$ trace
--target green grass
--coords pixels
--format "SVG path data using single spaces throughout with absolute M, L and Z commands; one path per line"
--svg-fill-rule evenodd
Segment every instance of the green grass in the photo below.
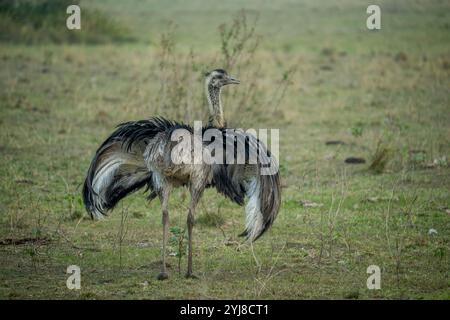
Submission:
M 71 5 L 79 5 L 79 1 L 67 0 L 21 0 L 11 1 L 7 0 L 0 2 L 0 27 L 2 31 L 0 35 L 0 41 L 4 42 L 33 44 L 54 43 L 87 43 L 92 44 L 107 43 L 112 41 L 123 42 L 135 40 L 128 34 L 128 30 L 115 19 L 98 10 L 87 9 L 82 11 L 83 28 L 84 32 L 72 31 L 65 28 L 66 20 L 69 16 L 65 10 Z
M 448 165 L 450 146 L 449 108 L 450 60 L 449 5 L 441 1 L 382 1 L 382 31 L 365 31 L 365 5 L 355 0 L 334 2 L 299 1 L 197 1 L 112 1 L 81 2 L 82 9 L 100 10 L 128 28 L 138 42 L 95 45 L 32 45 L 0 43 L 0 242 L 0 297 L 4 299 L 41 298 L 88 299 L 161 299 L 236 298 L 291 299 L 314 298 L 339 299 L 449 299 L 450 231 L 450 171 Z M 233 126 L 280 129 L 280 158 L 283 187 L 282 208 L 272 229 L 251 247 L 238 242 L 244 223 L 244 210 L 209 189 L 198 207 L 194 236 L 194 268 L 199 280 L 185 280 L 186 257 L 182 256 L 180 274 L 176 247 L 169 248 L 170 279 L 162 283 L 155 279 L 160 267 L 161 215 L 158 200 L 148 204 L 140 192 L 124 200 L 110 216 L 102 221 L 89 221 L 80 202 L 81 184 L 95 150 L 119 122 L 159 115 L 189 121 L 206 118 L 206 106 L 203 97 L 202 70 L 223 66 L 218 26 L 229 22 L 243 6 L 250 20 L 259 11 L 257 30 L 262 42 L 247 64 L 247 56 L 229 71 L 241 80 L 241 85 L 224 89 L 225 115 Z M 184 229 L 188 199 L 181 189 L 173 194 L 169 207 L 171 226 Z M 166 19 L 175 21 L 173 53 L 164 59 L 159 34 L 167 33 Z M 81 291 L 71 291 L 66 288 L 66 268 L 73 263 L 81 267 Z M 382 269 L 381 290 L 366 289 L 366 268 L 374 263 Z M 273 111 L 272 99 L 286 71 L 296 67 L 280 105 Z M 389 150 L 387 162 L 377 173 L 368 169 L 382 146 Z M 43 236 L 51 242 L 5 245 L 5 239 L 17 239 Z M 174 91 L 176 97 L 162 98 L 162 85 L 187 87 Z M 343 162 L 349 156 L 366 158 L 365 165 L 348 165 Z M 304 208 L 299 201 L 306 200 L 322 205 Z M 346 144 L 326 145 L 327 140 L 340 140 Z M 252 87 L 255 92 L 248 100 L 241 100 Z M 437 235 L 428 235 L 429 229 L 437 229 Z M 121 230 L 123 214 L 126 228 Z M 161 70 L 161 60 L 168 64 Z

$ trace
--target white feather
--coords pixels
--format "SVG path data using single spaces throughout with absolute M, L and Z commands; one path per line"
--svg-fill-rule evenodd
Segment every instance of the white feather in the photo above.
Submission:
M 117 171 L 124 162 L 124 160 L 120 158 L 111 158 L 107 160 L 105 165 L 97 172 L 95 174 L 92 185 L 93 189 L 97 195 L 94 199 L 96 205 L 93 210 L 92 214 L 95 219 L 100 219 L 104 218 L 104 214 L 96 209 L 99 208 L 104 212 L 106 208 L 105 208 L 104 192 L 111 183 L 112 182 Z
M 260 208 L 260 186 L 259 179 L 253 178 L 248 184 L 247 193 L 248 201 L 245 208 L 246 214 L 246 229 L 248 233 L 247 235 L 249 240 L 252 241 L 254 240 L 263 228 L 263 217 Z

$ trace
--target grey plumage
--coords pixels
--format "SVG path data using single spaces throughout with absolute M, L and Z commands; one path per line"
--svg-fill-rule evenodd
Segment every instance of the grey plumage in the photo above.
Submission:
M 233 150 L 232 158 L 238 157 L 237 149 L 244 150 L 244 162 L 239 163 L 233 162 L 229 164 L 185 163 L 174 161 L 174 157 L 192 157 L 191 150 L 175 153 L 176 141 L 172 141 L 172 134 L 178 129 L 185 130 L 192 141 L 199 139 L 194 133 L 193 128 L 188 125 L 158 117 L 147 120 L 134 121 L 121 124 L 98 149 L 91 163 L 83 188 L 83 198 L 86 209 L 93 218 L 100 218 L 108 213 L 125 196 L 144 187 L 149 191 L 149 200 L 159 196 L 162 205 L 163 227 L 163 260 L 162 271 L 158 278 L 163 279 L 167 278 L 165 259 L 165 251 L 168 229 L 168 199 L 173 188 L 185 186 L 189 189 L 191 197 L 187 219 L 189 248 L 187 276 L 192 276 L 192 231 L 196 206 L 205 188 L 214 187 L 222 194 L 238 204 L 246 206 L 246 228 L 242 234 L 250 241 L 255 241 L 271 226 L 279 210 L 281 199 L 280 179 L 278 172 L 271 175 L 262 175 L 261 170 L 264 165 L 277 165 L 267 148 L 254 136 L 243 132 L 225 128 L 225 124 L 220 97 L 220 90 L 225 85 L 240 82 L 219 68 L 205 75 L 205 85 L 209 103 L 210 113 L 209 124 L 201 129 L 203 133 L 209 129 L 218 129 L 223 139 L 223 150 Z M 204 148 L 208 148 L 210 144 L 201 140 L 196 142 Z M 258 159 L 253 163 L 251 159 Z

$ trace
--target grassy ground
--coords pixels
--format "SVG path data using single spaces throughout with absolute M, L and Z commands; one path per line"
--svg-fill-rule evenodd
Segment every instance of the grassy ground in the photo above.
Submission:
M 139 40 L 132 43 L 93 45 L 42 45 L 0 44 L 0 220 L 0 298 L 129 299 L 265 298 L 284 299 L 313 298 L 394 298 L 449 299 L 450 225 L 450 115 L 449 111 L 450 57 L 450 6 L 443 1 L 382 1 L 382 31 L 370 32 L 365 29 L 366 4 L 355 0 L 342 1 L 338 4 L 311 1 L 190 1 L 188 6 L 182 1 L 107 1 L 86 2 L 85 6 L 111 14 Z M 169 207 L 173 236 L 169 259 L 171 278 L 163 283 L 155 279 L 160 267 L 161 217 L 158 201 L 147 204 L 140 192 L 124 200 L 107 220 L 97 222 L 86 219 L 80 196 L 81 186 L 93 152 L 118 122 L 160 115 L 190 121 L 206 117 L 201 71 L 226 65 L 218 30 L 220 24 L 232 25 L 232 19 L 242 7 L 246 9 L 249 26 L 258 12 L 257 33 L 262 37 L 254 52 L 248 47 L 230 70 L 243 84 L 225 89 L 225 114 L 231 125 L 261 128 L 280 128 L 280 158 L 283 187 L 283 205 L 273 228 L 252 247 L 239 244 L 237 235 L 243 228 L 243 210 L 209 189 L 199 207 L 194 234 L 194 267 L 199 280 L 184 280 L 185 256 L 178 259 L 177 233 L 184 228 L 187 202 L 185 191 L 175 191 Z M 81 267 L 82 290 L 72 292 L 66 288 L 66 267 L 73 264 Z M 367 290 L 367 267 L 374 264 L 381 267 L 381 290 Z M 350 165 L 343 161 L 350 156 L 366 158 L 366 164 Z M 178 26 L 171 35 L 166 20 L 173 20 Z M 326 145 L 328 140 L 339 140 L 342 144 Z

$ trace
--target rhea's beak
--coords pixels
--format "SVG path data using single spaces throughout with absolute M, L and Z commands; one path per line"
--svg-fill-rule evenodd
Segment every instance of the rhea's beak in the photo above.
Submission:
M 240 81 L 231 76 L 228 76 L 227 83 L 228 84 L 240 84 Z

